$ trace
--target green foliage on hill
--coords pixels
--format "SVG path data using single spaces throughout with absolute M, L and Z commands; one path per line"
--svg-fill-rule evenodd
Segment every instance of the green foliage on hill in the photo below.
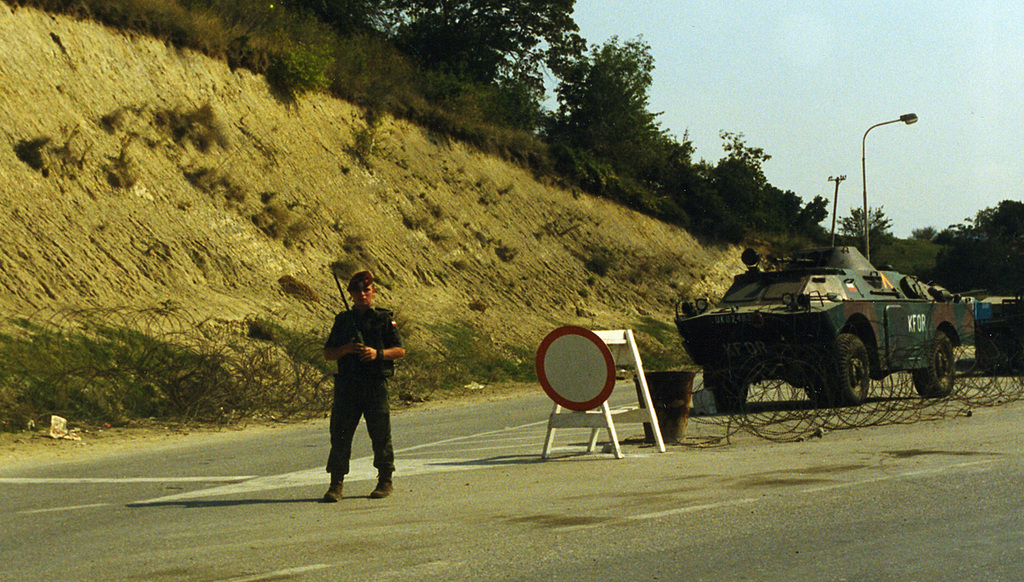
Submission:
M 891 223 L 880 207 L 871 212 L 871 262 L 877 266 L 888 265 L 901 272 L 915 275 L 927 281 L 933 281 L 954 292 L 978 295 L 1017 295 L 1024 292 L 1024 201 L 1004 200 L 996 206 L 980 210 L 975 217 L 941 231 L 931 227 L 916 229 L 907 240 L 895 238 L 889 231 Z M 863 245 L 863 212 L 854 209 L 849 217 L 843 219 L 839 244 Z
M 937 256 L 941 250 L 941 246 L 931 240 L 906 239 L 892 239 L 889 243 L 878 247 L 872 246 L 872 262 L 876 265 L 889 265 L 899 272 L 916 276 L 926 281 L 931 280 Z

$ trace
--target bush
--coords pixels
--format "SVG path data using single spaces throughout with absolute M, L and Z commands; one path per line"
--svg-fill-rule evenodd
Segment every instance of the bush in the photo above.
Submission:
M 287 294 L 303 301 L 315 303 L 319 303 L 320 300 L 316 292 L 307 284 L 296 279 L 290 275 L 285 275 L 277 280 L 283 291 Z M 250 325 L 250 333 L 253 328 Z
M 19 160 L 26 164 L 34 170 L 41 172 L 44 176 L 48 176 L 48 168 L 43 153 L 43 148 L 49 144 L 51 139 L 47 137 L 34 138 L 36 139 L 18 141 L 14 148 L 14 151 Z
M 250 217 L 254 225 L 271 238 L 281 240 L 287 245 L 303 240 L 313 228 L 306 218 L 290 209 L 287 204 L 275 201 L 271 201 L 265 204 L 261 212 Z
M 161 110 L 154 113 L 154 121 L 157 126 L 165 130 L 176 144 L 180 145 L 190 144 L 202 152 L 208 152 L 212 146 L 216 145 L 226 149 L 228 145 L 228 139 L 211 105 L 208 103 L 192 111 L 184 111 L 179 108 Z M 115 121 L 111 119 L 108 124 L 113 125 Z
M 643 356 L 644 367 L 646 371 L 658 371 L 679 370 L 694 365 L 682 344 L 678 331 L 675 326 L 649 317 L 644 317 L 636 328 L 636 338 Z
M 231 177 L 214 168 L 202 167 L 197 169 L 185 170 L 184 175 L 191 185 L 201 191 L 212 196 L 221 195 L 227 202 L 239 204 L 245 201 L 247 194 L 246 190 L 235 182 Z
M 334 57 L 327 73 L 331 80 L 330 89 L 333 94 L 373 110 L 390 108 L 395 112 L 407 110 L 417 101 L 416 76 L 415 67 L 389 43 L 377 37 L 368 35 L 356 35 L 338 40 L 334 52 Z
M 327 90 L 330 85 L 326 72 L 332 63 L 332 58 L 326 50 L 318 47 L 307 45 L 298 46 L 273 56 L 267 74 L 268 80 L 275 89 L 288 97 L 293 98 L 308 92 L 323 91 Z
M 589 257 L 585 258 L 584 263 L 584 267 L 589 271 L 599 276 L 607 276 L 616 263 L 614 251 L 607 247 L 603 246 L 597 246 L 589 248 Z

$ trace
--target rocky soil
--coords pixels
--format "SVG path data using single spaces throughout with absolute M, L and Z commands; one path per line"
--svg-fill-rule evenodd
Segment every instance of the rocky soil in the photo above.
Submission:
M 528 170 L 390 117 L 370 127 L 359 107 L 321 95 L 307 95 L 292 103 L 275 96 L 263 78 L 153 39 L 0 3 L 0 317 L 87 306 L 179 309 L 196 319 L 232 323 L 257 315 L 296 329 L 325 331 L 340 302 L 328 265 L 338 261 L 349 271 L 371 268 L 383 283 L 378 302 L 395 309 L 411 349 L 437 348 L 432 329 L 447 322 L 470 326 L 496 345 L 535 346 L 551 328 L 570 323 L 596 329 L 634 327 L 646 317 L 671 325 L 674 302 L 681 296 L 720 295 L 732 274 L 741 269 L 736 249 L 703 247 L 686 232 L 589 195 L 537 180 Z

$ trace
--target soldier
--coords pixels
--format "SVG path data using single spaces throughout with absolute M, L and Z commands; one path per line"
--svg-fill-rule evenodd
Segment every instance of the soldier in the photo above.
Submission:
M 394 466 L 387 385 L 387 378 L 393 375 L 394 361 L 406 355 L 390 310 L 372 307 L 376 290 L 372 273 L 363 270 L 352 277 L 347 288 L 353 302 L 353 308 L 337 315 L 324 348 L 324 360 L 338 362 L 338 372 L 335 376 L 334 396 L 330 424 L 331 448 L 326 469 L 331 475 L 330 487 L 323 497 L 325 502 L 337 502 L 342 496 L 344 476 L 349 472 L 352 440 L 361 416 L 365 418 L 374 456 L 373 466 L 378 470 L 378 484 L 369 497 L 374 498 L 385 498 L 393 491 L 392 478 Z

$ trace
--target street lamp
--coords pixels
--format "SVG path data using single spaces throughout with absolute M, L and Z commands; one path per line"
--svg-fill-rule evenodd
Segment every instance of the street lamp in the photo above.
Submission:
M 918 117 L 914 112 L 902 115 L 896 119 L 876 124 L 870 127 L 865 132 L 862 141 L 862 174 L 863 196 L 863 225 L 866 257 L 870 262 L 870 250 L 869 233 L 870 229 L 867 198 L 866 179 L 865 147 L 867 134 L 873 129 L 880 126 L 900 122 L 910 125 L 918 121 Z

